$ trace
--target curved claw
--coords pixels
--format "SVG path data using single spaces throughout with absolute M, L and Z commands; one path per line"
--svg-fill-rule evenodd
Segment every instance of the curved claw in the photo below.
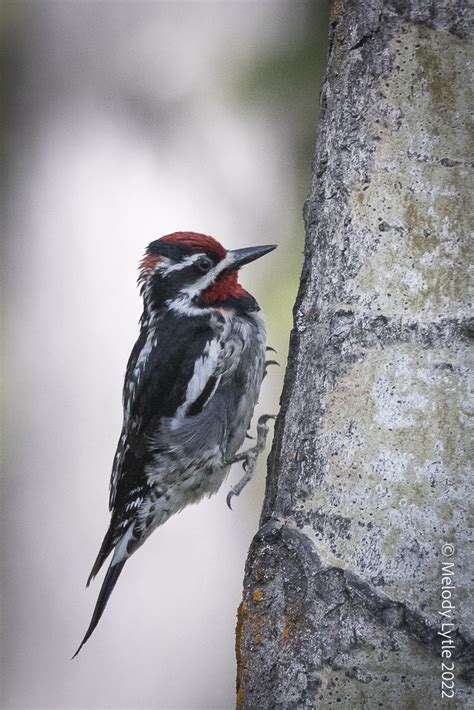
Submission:
M 277 350 L 270 346 L 266 346 L 266 351 L 271 351 L 277 353 Z
M 232 507 L 231 503 L 232 499 L 235 495 L 235 494 L 232 488 L 227 495 L 226 498 L 226 502 L 228 507 L 232 512 Z
M 280 365 L 277 361 L 273 360 L 269 360 L 264 362 L 266 368 L 267 367 L 270 365 L 275 365 L 280 366 Z

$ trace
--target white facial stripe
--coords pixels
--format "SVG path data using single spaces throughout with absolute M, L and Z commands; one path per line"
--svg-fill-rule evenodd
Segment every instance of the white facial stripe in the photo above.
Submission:
M 230 252 L 228 252 L 225 257 L 225 258 L 220 261 L 215 268 L 215 274 L 217 275 L 227 268 L 233 264 L 234 260 L 233 254 Z
M 170 258 L 162 256 L 160 256 L 158 261 L 154 270 L 161 270 L 165 269 L 165 270 L 172 266 L 174 263 Z
M 190 266 L 196 262 L 196 260 L 207 255 L 203 253 L 197 253 L 189 256 L 178 262 L 174 262 L 168 259 L 167 258 L 168 263 L 163 271 L 163 276 L 166 276 L 172 272 L 181 270 Z

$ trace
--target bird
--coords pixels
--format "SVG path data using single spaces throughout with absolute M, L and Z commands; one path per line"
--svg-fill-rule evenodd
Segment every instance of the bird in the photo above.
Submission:
M 268 363 L 265 328 L 258 302 L 238 283 L 239 268 L 275 250 L 276 244 L 228 250 L 211 236 L 195 232 L 175 232 L 150 242 L 139 265 L 138 283 L 143 304 L 139 335 L 127 364 L 123 389 L 123 424 L 112 466 L 109 501 L 110 523 L 87 581 L 89 585 L 111 554 L 111 560 L 99 593 L 89 626 L 74 658 L 93 633 L 126 562 L 155 530 L 183 508 L 217 492 L 235 461 L 242 461 L 246 474 L 227 496 L 228 506 L 233 495 L 238 495 L 253 473 L 258 454 L 264 449 L 270 415 L 264 415 L 258 420 L 256 445 L 246 452 L 238 453 L 246 437 Z

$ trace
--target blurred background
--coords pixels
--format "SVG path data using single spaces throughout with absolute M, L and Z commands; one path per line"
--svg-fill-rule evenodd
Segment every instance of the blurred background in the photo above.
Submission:
M 277 242 L 278 251 L 244 270 L 241 281 L 257 297 L 267 317 L 269 344 L 277 348 L 281 369 L 272 368 L 265 381 L 257 413 L 277 411 L 303 249 L 302 207 L 308 191 L 317 120 L 319 91 L 325 64 L 328 9 L 325 1 L 285 0 L 266 2 L 185 2 L 5 0 L 1 3 L 2 101 L 2 347 L 4 380 L 0 555 L 1 615 L 0 708 L 43 708 L 218 709 L 235 707 L 234 633 L 247 549 L 256 530 L 264 493 L 265 455 L 255 479 L 228 510 L 224 497 L 243 472 L 236 466 L 217 496 L 174 517 L 128 562 L 99 627 L 76 660 L 69 660 L 87 628 L 102 576 L 87 590 L 83 587 L 108 523 L 108 485 L 112 460 L 121 425 L 121 389 L 125 364 L 137 334 L 141 303 L 135 286 L 138 262 L 148 241 L 178 229 L 210 233 L 230 248 Z

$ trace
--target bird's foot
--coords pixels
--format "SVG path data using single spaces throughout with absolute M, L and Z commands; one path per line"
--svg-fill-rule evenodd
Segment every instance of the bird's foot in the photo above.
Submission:
M 275 415 L 263 415 L 259 417 L 257 425 L 257 442 L 255 446 L 241 453 L 236 455 L 231 463 L 242 461 L 245 474 L 229 492 L 226 499 L 228 507 L 232 510 L 231 502 L 233 497 L 239 495 L 243 489 L 252 478 L 255 472 L 257 462 L 259 454 L 264 450 L 269 430 L 267 423 L 270 419 L 275 419 Z

